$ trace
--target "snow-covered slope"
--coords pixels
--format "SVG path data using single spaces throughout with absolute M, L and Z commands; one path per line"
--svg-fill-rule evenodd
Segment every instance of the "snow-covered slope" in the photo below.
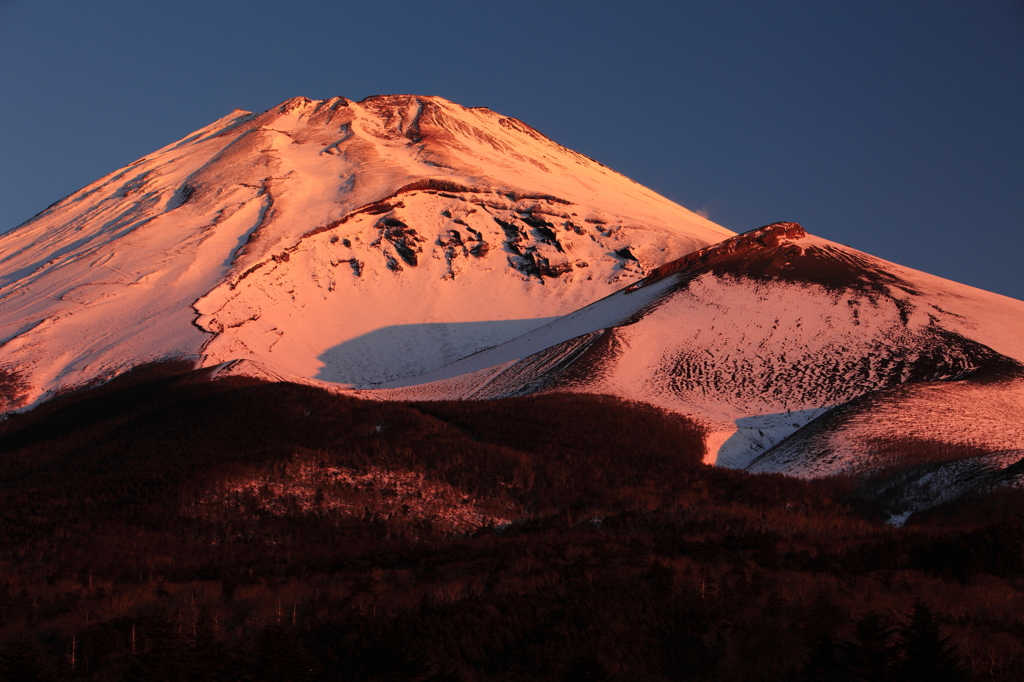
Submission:
M 356 384 L 417 374 L 508 339 L 605 296 L 662 263 L 729 236 L 730 232 L 583 156 L 558 145 L 526 125 L 486 109 L 468 109 L 436 97 L 382 96 L 359 101 L 296 98 L 259 115 L 238 111 L 75 192 L 0 239 L 0 369 L 18 394 L 9 396 L 7 407 L 30 403 L 53 392 L 107 378 L 141 362 L 186 357 L 206 366 L 243 358 L 298 375 Z
M 658 268 L 639 285 L 630 286 L 600 301 L 513 340 L 423 376 L 416 382 L 395 382 L 381 389 L 387 398 L 488 398 L 546 391 L 584 391 L 622 396 L 701 418 L 709 426 L 709 461 L 740 468 L 837 406 L 891 387 L 914 384 L 907 392 L 936 386 L 951 397 L 962 382 L 982 388 L 989 402 L 963 397 L 983 413 L 985 404 L 1000 411 L 987 420 L 975 419 L 969 429 L 948 419 L 942 437 L 985 442 L 1000 450 L 1024 447 L 1019 424 L 1024 413 L 1024 388 L 1018 378 L 1024 359 L 1024 303 L 926 275 L 806 234 L 798 224 L 780 223 L 743 234 Z M 807 474 L 796 462 L 808 452 L 800 446 L 782 467 L 761 469 Z M 898 426 L 866 419 L 863 427 L 880 435 Z M 837 459 L 854 458 L 858 453 L 834 446 L 830 451 Z M 1018 427 L 1005 426 L 1016 414 Z M 921 407 L 922 430 L 928 425 Z
M 903 455 L 913 443 L 961 444 L 988 453 L 1024 448 L 1024 368 L 1012 363 L 990 365 L 957 380 L 904 385 L 874 392 L 831 410 L 793 436 L 770 449 L 747 467 L 754 472 L 780 472 L 807 477 L 818 477 L 843 473 L 865 474 L 918 463 Z M 932 463 L 942 458 L 942 447 L 932 448 Z

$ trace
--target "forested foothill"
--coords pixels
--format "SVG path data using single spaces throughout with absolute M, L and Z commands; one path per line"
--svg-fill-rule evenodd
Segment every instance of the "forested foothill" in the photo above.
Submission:
M 138 369 L 105 384 L 62 396 L 0 423 L 0 680 L 1005 680 L 1024 679 L 1024 499 L 1018 489 L 978 495 L 913 515 L 902 529 L 886 525 L 878 503 L 857 481 L 839 478 L 809 481 L 702 465 L 702 431 L 695 423 L 648 406 L 603 397 L 563 394 L 480 402 L 392 403 L 362 400 L 306 386 L 235 378 L 211 380 L 206 373 L 166 364 Z

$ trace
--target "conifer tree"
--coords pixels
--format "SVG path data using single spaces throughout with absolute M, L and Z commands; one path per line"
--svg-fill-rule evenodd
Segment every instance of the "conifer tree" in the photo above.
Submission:
M 954 648 L 949 642 L 948 638 L 942 638 L 939 629 L 938 624 L 930 608 L 922 600 L 916 600 L 911 614 L 907 623 L 899 629 L 899 646 L 902 655 L 897 667 L 899 682 L 963 682 L 967 678 Z
M 894 679 L 897 651 L 893 641 L 894 631 L 886 617 L 876 611 L 869 611 L 856 621 L 854 632 L 855 642 L 846 647 L 849 657 L 851 667 L 855 679 L 867 682 L 885 682 Z

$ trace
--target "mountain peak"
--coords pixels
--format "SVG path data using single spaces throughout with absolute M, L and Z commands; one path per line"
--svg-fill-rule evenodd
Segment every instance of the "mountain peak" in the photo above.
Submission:
M 652 268 L 733 234 L 580 154 L 558 145 L 522 122 L 483 108 L 469 109 L 435 96 L 381 95 L 361 100 L 292 98 L 258 115 L 239 110 L 93 183 L 0 238 L 0 367 L 14 367 L 27 384 L 26 400 L 113 376 L 141 362 L 181 357 L 206 366 L 245 358 L 300 376 L 357 384 L 417 374 L 504 340 L 604 296 L 644 276 Z

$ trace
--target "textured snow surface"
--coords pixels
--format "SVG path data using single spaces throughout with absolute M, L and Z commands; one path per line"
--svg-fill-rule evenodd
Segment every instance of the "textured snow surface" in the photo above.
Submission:
M 784 223 L 729 240 L 655 272 L 644 286 L 633 286 L 527 334 L 421 377 L 422 385 L 388 386 L 381 392 L 388 399 L 480 399 L 564 390 L 609 394 L 648 403 L 702 419 L 709 428 L 708 461 L 731 467 L 744 467 L 772 446 L 772 459 L 758 459 L 755 470 L 817 475 L 811 451 L 800 439 L 807 424 L 820 423 L 836 407 L 895 386 L 917 399 L 895 404 L 890 415 L 874 412 L 842 430 L 825 429 L 820 439 L 842 439 L 818 448 L 834 461 L 827 473 L 836 473 L 865 453 L 853 444 L 895 432 L 932 431 L 953 442 L 979 442 L 996 449 L 1024 447 L 1024 387 L 1016 377 L 1024 354 L 1024 303 L 925 275 L 803 233 L 798 226 Z M 963 416 L 941 417 L 943 410 L 960 410 Z
M 991 451 L 1024 449 L 1024 372 L 1017 370 L 1004 379 L 994 380 L 984 376 L 955 381 L 912 384 L 879 391 L 828 413 L 799 434 L 765 453 L 748 467 L 754 472 L 782 472 L 805 477 L 819 477 L 843 473 L 867 473 L 892 466 L 890 450 L 885 441 L 894 437 L 906 440 L 964 444 Z
M 105 378 L 145 361 L 187 357 L 210 366 L 238 359 L 255 360 L 276 371 L 352 384 L 384 381 L 423 372 L 508 339 L 594 301 L 643 276 L 652 267 L 729 236 L 730 232 L 583 156 L 554 143 L 524 124 L 486 109 L 468 109 L 435 97 L 381 96 L 355 103 L 340 97 L 319 102 L 298 97 L 259 115 L 238 111 L 71 194 L 0 240 L 0 368 L 18 373 L 27 384 L 26 401 Z

